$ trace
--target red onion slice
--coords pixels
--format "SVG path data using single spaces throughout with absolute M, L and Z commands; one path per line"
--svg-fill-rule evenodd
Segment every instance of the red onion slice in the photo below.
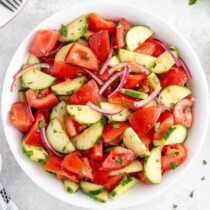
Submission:
M 31 109 L 31 106 L 28 105 L 30 104 L 26 103 L 28 111 L 29 111 L 29 114 L 32 122 L 36 121 L 35 120 Z
M 165 111 L 170 111 L 170 108 L 166 106 L 166 105 L 162 103 L 158 97 L 155 97 L 155 100 L 158 104 L 159 105 L 163 108 L 162 109 L 163 113 Z
M 82 69 L 82 70 L 89 74 L 99 85 L 103 85 L 104 83 L 101 79 L 97 77 L 94 73 L 87 69 L 83 68 Z
M 109 71 L 108 71 L 110 74 L 114 73 L 117 69 L 121 69 L 127 66 L 128 66 L 128 62 L 124 62 L 120 63 L 109 69 Z
M 153 100 L 159 93 L 161 91 L 162 87 L 158 87 L 158 88 L 154 90 L 151 94 L 152 95 L 150 95 L 145 99 L 140 101 L 134 102 L 134 107 L 140 108 L 141 107 L 147 104 Z
M 188 77 L 192 79 L 192 77 L 191 73 L 188 68 L 185 62 L 180 58 L 179 59 L 179 60 L 181 64 L 181 65 L 184 69 L 187 74 Z
M 148 75 L 152 72 L 143 65 L 138 62 L 129 62 L 129 66 L 132 66 L 130 67 L 135 66 L 141 70 L 141 73 L 146 73 L 144 74 Z
M 130 69 L 127 67 L 126 66 L 123 72 L 123 76 L 118 86 L 112 93 L 108 95 L 108 98 L 115 96 L 120 90 L 122 88 L 126 81 L 128 77 Z
M 87 104 L 90 108 L 99 113 L 105 115 L 114 115 L 119 113 L 123 110 L 121 109 L 112 111 L 108 110 L 106 110 L 102 109 L 90 102 L 87 103 Z

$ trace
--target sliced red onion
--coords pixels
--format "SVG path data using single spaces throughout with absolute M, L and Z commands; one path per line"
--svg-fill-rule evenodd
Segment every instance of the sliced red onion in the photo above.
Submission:
M 114 115 L 119 113 L 123 110 L 121 109 L 112 111 L 110 110 L 106 110 L 102 109 L 90 102 L 87 103 L 87 104 L 90 108 L 99 113 L 105 115 Z
M 125 67 L 125 68 L 123 72 L 123 76 L 118 86 L 112 93 L 108 95 L 108 98 L 115 96 L 120 90 L 122 88 L 126 81 L 128 77 L 130 69 L 127 67 L 129 66 Z
M 32 107 L 28 105 L 30 104 L 26 103 L 27 105 L 27 106 L 31 120 L 33 123 L 35 121 L 31 108 Z
M 129 66 L 133 66 L 131 65 L 135 66 L 141 70 L 144 70 L 142 71 L 140 72 L 143 73 L 144 73 L 148 75 L 151 73 L 149 69 L 148 69 L 143 65 L 138 62 L 129 62 Z
M 63 155 L 54 150 L 50 144 L 49 143 L 46 137 L 46 134 L 44 126 L 43 128 L 40 128 L 40 132 L 41 140 L 43 144 L 47 151 L 57 156 L 63 158 L 61 157 L 65 157 Z
M 172 52 L 169 47 L 167 47 L 165 43 L 164 43 L 160 40 L 159 39 L 155 39 L 155 41 L 157 41 L 170 55 L 173 59 L 177 66 L 178 67 L 182 66 L 181 65 L 181 64 L 178 58 L 176 58 L 174 54 Z
M 96 76 L 93 72 L 87 69 L 83 68 L 82 69 L 82 70 L 89 74 L 99 85 L 103 85 L 104 83 L 101 79 Z
M 114 73 L 117 69 L 121 69 L 127 66 L 128 66 L 128 62 L 123 62 L 121 63 L 120 63 L 109 69 L 108 71 L 110 74 Z
M 162 103 L 158 97 L 155 97 L 155 100 L 158 104 L 159 105 L 163 107 L 162 110 L 164 111 L 168 110 L 166 111 L 170 111 L 170 108 L 166 106 L 166 105 Z
M 122 71 L 118 72 L 111 76 L 102 86 L 99 91 L 99 94 L 102 94 L 109 85 L 124 73 L 125 72 Z
M 156 88 L 151 94 L 152 95 L 150 95 L 145 99 L 140 101 L 134 102 L 134 107 L 140 108 L 141 107 L 147 104 L 153 100 L 159 93 L 162 88 L 160 87 Z
M 179 59 L 179 60 L 181 64 L 181 65 L 184 69 L 187 74 L 188 77 L 192 79 L 192 77 L 191 73 L 188 68 L 185 62 L 180 58 Z

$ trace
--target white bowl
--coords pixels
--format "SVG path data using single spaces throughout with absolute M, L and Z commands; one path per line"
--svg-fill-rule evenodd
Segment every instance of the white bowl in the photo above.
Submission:
M 3 86 L 2 105 L 2 114 L 3 124 L 8 143 L 14 156 L 27 175 L 41 188 L 53 196 L 65 202 L 76 206 L 94 209 L 120 209 L 133 206 L 142 203 L 163 192 L 176 181 L 185 173 L 187 168 L 191 165 L 203 142 L 207 130 L 209 113 L 209 95 L 205 75 L 200 63 L 196 55 L 188 43 L 175 29 L 170 26 L 163 20 L 148 11 L 120 2 L 103 1 L 97 2 L 95 1 L 90 3 L 85 3 L 79 4 L 58 13 L 50 17 L 37 26 L 25 39 L 21 44 L 14 55 L 7 71 Z M 191 71 L 193 80 L 188 82 L 192 89 L 193 95 L 196 99 L 194 110 L 194 123 L 189 133 L 188 138 L 185 144 L 188 150 L 188 157 L 185 163 L 174 171 L 164 174 L 163 181 L 160 185 L 146 186 L 139 184 L 131 190 L 115 201 L 110 201 L 105 204 L 98 203 L 87 196 L 79 192 L 74 195 L 69 195 L 64 189 L 61 182 L 57 180 L 51 175 L 45 172 L 42 167 L 25 157 L 21 150 L 21 139 L 22 135 L 15 129 L 11 126 L 8 120 L 8 114 L 12 103 L 18 99 L 18 93 L 10 93 L 10 86 L 12 82 L 12 78 L 15 73 L 27 59 L 30 42 L 35 32 L 39 29 L 51 28 L 56 29 L 60 28 L 61 23 L 65 24 L 83 14 L 87 14 L 93 11 L 97 12 L 104 17 L 117 20 L 122 17 L 127 18 L 131 23 L 147 25 L 153 29 L 157 37 L 169 44 L 173 44 L 177 46 L 182 57 Z

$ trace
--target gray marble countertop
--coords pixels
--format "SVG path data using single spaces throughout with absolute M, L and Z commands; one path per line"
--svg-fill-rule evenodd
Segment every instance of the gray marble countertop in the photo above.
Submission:
M 197 4 L 193 6 L 188 6 L 188 0 L 129 0 L 129 3 L 140 6 L 152 11 L 161 17 L 165 19 L 181 33 L 182 33 L 192 46 L 197 54 L 203 66 L 208 81 L 210 81 L 210 0 L 198 0 Z M 204 144 L 200 152 L 195 161 L 184 177 L 168 190 L 151 201 L 126 210 L 134 210 L 141 209 L 148 210 L 167 210 L 174 209 L 173 204 L 177 205 L 176 209 L 183 210 L 210 210 L 210 201 L 209 197 L 210 191 L 210 147 L 209 130 Z M 33 183 L 24 173 L 15 160 L 6 142 L 4 131 L 0 123 L 0 151 L 3 157 L 3 170 L 0 176 L 0 180 L 19 208 L 21 210 L 65 210 L 69 209 L 74 210 L 78 210 L 79 208 L 68 205 L 52 197 L 44 192 Z M 7 25 L 0 29 L 0 90 L 2 90 L 3 79 L 10 61 L 17 47 L 28 33 L 39 23 L 46 18 L 58 11 L 77 3 L 79 0 L 29 0 L 22 12 L 12 21 Z M 191 191 L 195 191 L 192 199 L 189 195 Z M 202 164 L 203 159 L 207 161 L 207 166 Z M 205 175 L 205 181 L 200 179 Z M 80 2 L 85 1 L 89 0 L 80 0 Z

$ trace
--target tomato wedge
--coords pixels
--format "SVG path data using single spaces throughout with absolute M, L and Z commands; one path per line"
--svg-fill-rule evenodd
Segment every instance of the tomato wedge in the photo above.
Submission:
M 66 127 L 67 131 L 70 137 L 73 137 L 77 135 L 77 133 L 74 123 L 74 121 L 67 113 L 65 119 Z
M 125 167 L 131 163 L 135 158 L 136 160 L 136 156 L 132 151 L 122 147 L 118 146 L 111 150 L 111 151 L 107 157 L 103 162 L 102 165 L 102 169 L 109 171 L 114 170 L 120 169 Z
M 84 85 L 75 93 L 69 97 L 68 102 L 70 104 L 82 105 L 86 105 L 89 101 L 93 103 L 97 103 L 100 102 L 101 98 L 101 95 L 99 93 L 99 89 L 95 81 L 93 79 L 89 81 Z
M 108 178 L 107 180 L 103 185 L 108 192 L 111 192 L 120 182 L 123 178 L 123 175 L 119 174 L 120 175 L 113 176 Z
M 137 74 L 133 75 L 129 74 L 125 84 L 124 85 L 125 88 L 130 89 L 134 89 L 138 87 L 139 87 L 140 83 L 144 81 L 144 79 L 148 76 L 145 74 Z
M 145 175 L 144 171 L 141 171 L 137 173 L 137 176 L 140 181 L 141 182 L 146 185 L 150 185 L 151 183 L 150 181 L 149 183 L 149 179 L 148 181 Z
M 182 144 L 175 144 L 173 145 L 167 145 L 163 147 L 162 154 L 162 167 L 163 171 L 174 169 L 181 165 L 186 159 L 187 157 L 187 151 L 184 145 Z
M 91 48 L 97 57 L 100 61 L 100 62 L 104 63 L 107 59 L 109 55 L 110 51 L 110 45 L 109 36 L 109 32 L 106 30 L 101 30 L 101 31 L 94 34 L 90 36 L 88 40 L 90 48 Z
M 171 85 L 177 85 L 184 86 L 186 84 L 187 80 L 187 75 L 185 71 L 182 67 L 172 67 L 169 71 L 160 75 L 159 77 L 161 84 L 162 87 L 165 87 Z
M 69 50 L 66 56 L 65 61 L 68 63 L 89 69 L 94 71 L 98 70 L 99 66 L 99 63 L 97 58 L 93 51 L 90 48 L 83 44 L 76 42 L 75 42 Z
M 29 105 L 32 107 L 39 109 L 49 108 L 54 106 L 55 105 L 59 102 L 56 96 L 54 95 L 56 94 L 51 93 L 43 97 L 38 98 L 38 95 L 37 95 L 35 90 L 31 89 L 30 88 L 27 92 L 26 90 L 26 99 Z
M 194 101 L 193 99 L 185 98 L 187 99 L 183 99 L 176 104 L 173 111 L 174 118 L 175 124 L 181 124 L 187 127 L 188 128 L 190 128 L 193 122 L 193 117 L 191 108 L 193 107 Z
M 156 47 L 155 43 L 148 41 L 146 41 L 138 47 L 135 51 L 136 52 L 142 54 L 144 54 L 152 56 L 154 54 Z
M 150 150 L 151 148 L 152 139 L 148 136 L 150 135 L 145 134 L 147 135 L 139 136 L 144 145 Z
M 110 34 L 111 33 L 115 32 L 116 26 L 116 25 L 113 21 L 109 21 L 105 20 L 102 18 L 96 13 L 90 13 L 88 17 L 89 23 L 89 30 L 95 32 L 99 32 L 101 30 L 108 30 Z
M 26 103 L 24 102 L 15 102 L 17 103 L 13 103 L 11 108 L 10 115 L 10 121 L 13 126 L 22 132 L 27 132 L 30 128 L 32 124 L 31 118 L 29 112 L 29 110 Z
M 55 30 L 39 30 L 35 35 L 32 41 L 31 45 L 29 49 L 30 54 L 31 54 L 37 57 L 41 57 L 47 55 L 55 46 L 58 40 L 59 34 L 59 32 Z
M 101 161 L 103 158 L 103 144 L 101 141 L 97 143 L 94 147 L 90 149 L 89 154 L 90 159 L 96 161 Z
M 130 114 L 128 117 L 129 123 L 130 121 L 131 126 L 136 132 L 140 136 L 142 136 L 146 134 L 154 125 L 157 121 L 161 113 L 161 107 L 157 106 L 153 106 L 148 108 L 143 108 L 135 112 Z

